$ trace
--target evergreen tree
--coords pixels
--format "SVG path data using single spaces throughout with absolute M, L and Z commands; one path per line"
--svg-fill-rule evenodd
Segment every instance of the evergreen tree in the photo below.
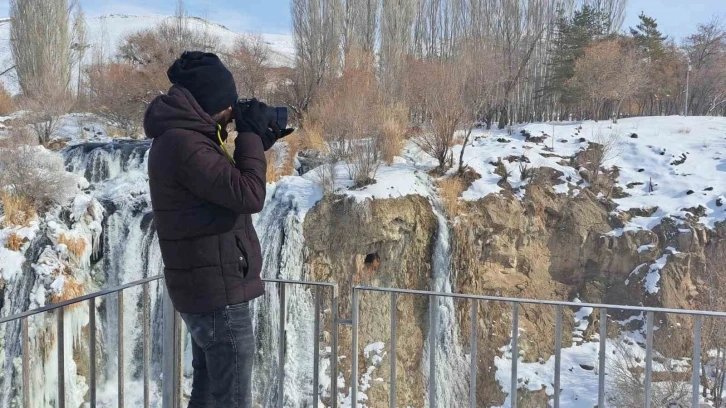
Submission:
M 665 50 L 664 46 L 664 42 L 667 38 L 658 29 L 658 25 L 655 19 L 646 15 L 642 11 L 639 16 L 640 22 L 635 28 L 631 28 L 630 31 L 638 47 L 642 49 L 647 54 L 651 61 L 660 60 L 664 55 Z
M 550 67 L 551 74 L 548 82 L 542 92 L 547 95 L 554 95 L 565 105 L 576 101 L 578 96 L 573 89 L 568 89 L 566 83 L 574 74 L 576 60 L 582 56 L 585 48 L 593 41 L 602 38 L 605 34 L 605 26 L 602 14 L 594 8 L 588 4 L 584 4 L 581 9 L 575 11 L 571 19 L 566 17 L 562 10 L 558 11 L 559 15 L 556 24 L 555 38 L 551 52 Z

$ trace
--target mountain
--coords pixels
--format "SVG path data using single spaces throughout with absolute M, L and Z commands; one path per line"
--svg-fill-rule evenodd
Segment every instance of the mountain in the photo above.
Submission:
M 92 51 L 87 53 L 87 59 L 93 54 L 93 50 L 100 50 L 108 57 L 113 57 L 119 45 L 126 35 L 140 30 L 152 28 L 165 20 L 173 18 L 173 16 L 159 15 L 130 15 L 115 14 L 97 17 L 90 17 L 86 19 L 89 40 L 92 47 Z M 263 34 L 262 38 L 270 45 L 272 52 L 271 61 L 274 66 L 285 66 L 291 64 L 294 53 L 294 43 L 291 35 L 283 34 Z M 239 38 L 246 34 L 232 31 L 224 26 L 195 17 L 188 17 L 189 26 L 197 30 L 206 30 L 211 34 L 219 38 L 222 45 L 230 46 Z M 10 48 L 10 18 L 0 19 L 0 73 L 13 66 L 13 60 Z M 0 77 L 7 90 L 14 94 L 20 92 L 13 70 Z

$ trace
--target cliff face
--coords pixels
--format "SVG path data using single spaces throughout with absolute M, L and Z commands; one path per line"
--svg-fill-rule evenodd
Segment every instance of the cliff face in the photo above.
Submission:
M 431 282 L 432 247 L 437 231 L 437 224 L 430 205 L 424 197 L 410 196 L 398 199 L 368 201 L 360 205 L 352 199 L 328 195 L 305 218 L 304 230 L 311 280 L 338 282 L 340 289 L 340 313 L 342 318 L 351 318 L 351 287 L 355 285 L 378 286 L 429 290 Z M 398 403 L 402 406 L 424 406 L 425 384 L 421 375 L 422 358 L 427 327 L 428 301 L 425 297 L 399 296 L 397 302 L 398 328 L 397 365 Z M 366 293 L 360 299 L 360 344 L 364 346 L 384 342 L 387 352 L 390 344 L 390 297 L 384 294 Z M 372 387 L 367 394 L 373 406 L 388 406 L 388 386 L 390 378 L 388 358 L 373 364 L 371 355 L 360 354 L 360 376 L 371 367 L 376 367 L 371 375 L 384 381 L 371 381 Z M 340 334 L 340 355 L 348 357 L 341 360 L 341 368 L 349 379 L 351 332 L 344 329 Z
M 452 257 L 452 288 L 454 292 L 549 300 L 580 300 L 584 302 L 691 308 L 703 306 L 698 290 L 713 273 L 723 273 L 726 250 L 723 241 L 726 228 L 720 226 L 711 231 L 694 223 L 688 230 L 667 220 L 651 231 L 643 230 L 618 234 L 610 233 L 624 221 L 610 213 L 613 203 L 585 189 L 573 195 L 556 194 L 550 185 L 529 185 L 522 200 L 510 194 L 490 195 L 476 202 L 462 203 L 459 215 L 450 221 Z M 307 215 L 304 227 L 310 280 L 337 281 L 341 288 L 341 317 L 350 317 L 350 287 L 355 284 L 429 290 L 431 286 L 431 269 L 438 226 L 430 202 L 419 196 L 356 203 L 353 199 L 328 196 Z M 404 406 L 423 406 L 426 398 L 426 347 L 429 319 L 429 298 L 401 296 L 397 298 L 398 332 L 398 403 Z M 502 357 L 511 339 L 512 304 L 480 301 L 478 310 L 477 393 L 479 406 L 502 406 L 507 396 L 496 376 L 496 359 Z M 389 351 L 390 296 L 368 292 L 361 297 L 359 376 L 372 367 L 370 384 L 365 384 L 369 407 L 388 407 L 389 372 L 387 356 L 376 364 L 362 347 L 381 341 Z M 555 314 L 553 307 L 522 305 L 520 309 L 520 356 L 523 362 L 545 361 L 553 355 Z M 690 349 L 690 319 L 658 316 L 656 346 L 663 354 L 686 355 Z M 565 309 L 563 324 L 563 347 L 590 340 L 597 329 L 597 313 L 591 313 L 586 329 L 576 335 L 575 310 Z M 470 301 L 454 302 L 461 348 L 468 354 L 470 346 Z M 350 332 L 341 332 L 341 367 L 348 374 Z M 614 322 L 634 315 L 609 310 L 611 337 L 627 327 Z M 521 390 L 518 398 L 522 403 L 548 400 L 543 393 Z M 469 366 L 459 367 L 467 381 Z M 655 286 L 651 284 L 653 272 L 659 276 Z M 643 328 L 637 324 L 628 330 Z

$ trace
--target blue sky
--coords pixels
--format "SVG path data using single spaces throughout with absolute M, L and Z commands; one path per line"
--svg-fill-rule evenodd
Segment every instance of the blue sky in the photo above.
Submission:
M 204 17 L 238 31 L 249 30 L 272 33 L 288 33 L 291 29 L 289 6 L 290 0 L 185 0 L 190 14 Z M 708 21 L 714 15 L 726 16 L 726 0 L 629 0 L 628 13 L 625 28 L 637 25 L 637 16 L 642 11 L 656 18 L 663 32 L 679 40 L 691 33 L 697 24 Z M 80 0 L 89 15 L 101 15 L 113 13 L 136 14 L 173 14 L 177 0 Z M 0 16 L 7 16 L 8 0 L 0 0 Z

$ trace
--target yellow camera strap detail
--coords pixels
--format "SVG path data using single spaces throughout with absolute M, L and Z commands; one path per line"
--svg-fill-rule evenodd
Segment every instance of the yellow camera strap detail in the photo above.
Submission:
M 217 124 L 217 136 L 221 147 L 228 159 L 232 164 L 236 164 L 235 160 L 234 159 L 230 154 L 227 149 L 224 142 L 221 137 L 221 125 Z

